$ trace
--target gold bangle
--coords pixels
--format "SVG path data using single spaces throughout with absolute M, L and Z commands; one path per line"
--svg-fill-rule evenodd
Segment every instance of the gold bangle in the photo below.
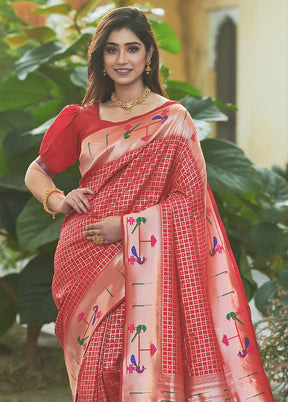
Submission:
M 54 192 L 57 192 L 63 195 L 64 195 L 64 192 L 59 189 L 55 187 L 54 188 L 48 189 L 45 193 L 43 197 L 42 204 L 43 202 L 43 207 L 45 211 L 53 216 L 53 219 L 55 219 L 55 214 L 56 216 L 57 212 L 54 212 L 49 209 L 47 205 L 47 200 L 50 194 Z

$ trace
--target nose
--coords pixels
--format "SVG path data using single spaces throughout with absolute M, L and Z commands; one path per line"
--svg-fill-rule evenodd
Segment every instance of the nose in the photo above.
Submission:
M 127 62 L 127 55 L 125 49 L 121 49 L 119 52 L 118 63 L 121 64 L 126 64 Z

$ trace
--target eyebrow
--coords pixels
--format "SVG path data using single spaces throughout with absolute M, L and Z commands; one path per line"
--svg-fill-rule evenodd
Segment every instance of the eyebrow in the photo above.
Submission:
M 135 41 L 136 42 L 131 42 L 125 43 L 125 46 L 136 45 L 134 44 L 141 46 L 141 44 Z M 119 46 L 119 44 L 112 42 L 108 42 L 107 41 L 106 46 L 108 45 Z

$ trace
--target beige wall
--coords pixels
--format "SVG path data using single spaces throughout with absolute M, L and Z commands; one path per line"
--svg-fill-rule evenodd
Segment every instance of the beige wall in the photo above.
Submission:
M 244 148 L 248 156 L 257 164 L 269 166 L 275 164 L 283 166 L 288 162 L 288 0 L 241 0 L 240 9 L 238 66 L 238 102 L 239 106 L 238 137 L 238 144 Z
M 162 52 L 162 62 L 172 70 L 171 78 L 190 81 L 201 90 L 202 94 L 215 96 L 215 73 L 209 64 L 209 12 L 217 9 L 238 7 L 237 44 L 237 105 L 239 109 L 237 116 L 237 143 L 254 163 L 270 167 L 275 164 L 283 168 L 288 161 L 288 0 L 155 0 L 151 3 L 156 7 L 162 7 L 167 11 L 163 21 L 168 22 L 173 28 L 182 42 L 182 52 L 177 56 Z

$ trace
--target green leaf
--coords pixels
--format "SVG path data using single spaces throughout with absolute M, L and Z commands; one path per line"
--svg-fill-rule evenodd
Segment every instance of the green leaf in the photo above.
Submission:
M 194 119 L 195 120 L 193 120 L 197 130 L 197 133 L 199 141 L 201 141 L 208 137 L 211 131 L 211 127 L 210 123 L 206 122 L 206 121 Z
M 59 111 L 71 101 L 67 102 L 64 97 L 62 100 L 59 96 L 57 98 L 39 105 L 32 110 L 31 109 L 31 114 L 34 116 L 38 123 L 39 124 L 41 124 L 50 119 L 54 119 L 54 117 L 58 115 Z
M 9 155 L 14 155 L 22 152 L 33 147 L 41 142 L 42 138 L 43 137 L 39 136 L 23 135 L 23 129 L 22 127 L 21 132 L 19 129 L 13 131 L 7 135 L 4 141 L 3 146 L 4 151 Z
M 79 87 L 86 89 L 87 87 L 87 67 L 78 67 L 71 73 L 70 78 L 73 84 Z
M 167 24 L 163 22 L 152 20 L 150 20 L 151 25 L 157 41 L 160 48 L 169 52 L 173 54 L 178 54 L 181 50 L 181 42 L 180 42 L 172 28 Z
M 45 133 L 49 128 L 55 119 L 57 117 L 55 116 L 50 119 L 44 122 L 44 123 L 37 127 L 28 131 L 30 132 L 26 133 L 34 136 L 35 135 L 40 135 Z
M 251 241 L 256 252 L 263 257 L 269 258 L 270 257 L 279 255 L 285 252 L 286 246 L 285 234 L 282 230 L 275 225 L 265 222 L 260 222 L 252 228 L 250 236 L 251 236 Z
M 250 301 L 252 298 L 257 288 L 257 285 L 253 279 L 250 266 L 248 261 L 247 252 L 245 247 L 238 238 L 233 235 L 229 235 L 229 241 L 240 273 L 242 282 L 245 292 L 247 300 Z
M 211 97 L 206 97 L 200 98 L 192 96 L 183 101 L 183 104 L 187 109 L 190 113 L 193 119 L 203 120 L 210 121 L 226 121 L 228 120 L 227 116 L 220 111 L 214 103 Z
M 58 96 L 62 97 L 63 101 L 65 101 L 65 105 L 72 103 L 78 103 L 82 101 L 82 96 L 80 92 L 78 87 L 74 85 L 70 78 L 71 73 L 77 68 L 73 64 L 69 68 L 65 67 L 57 67 L 50 65 L 43 65 L 40 70 L 41 72 L 56 84 L 57 88 Z
M 238 108 L 234 105 L 230 103 L 224 103 L 218 99 L 214 99 L 214 102 L 216 106 L 220 109 L 225 109 L 229 110 L 238 111 Z
M 17 109 L 22 109 L 37 105 L 39 102 L 43 103 L 52 98 L 54 92 L 57 87 L 53 82 L 46 77 L 39 74 L 35 73 L 30 75 L 23 81 L 19 80 L 16 76 L 11 76 L 0 83 L 0 111 Z
M 16 236 L 16 221 L 17 217 L 22 210 L 29 196 L 27 193 L 19 193 L 12 191 L 0 191 L 0 227 L 4 229 L 12 236 Z
M 77 20 L 81 19 L 85 16 L 84 22 L 88 23 L 93 22 L 98 19 L 105 15 L 106 13 L 115 7 L 114 3 L 103 6 L 97 7 L 96 9 L 96 6 L 99 2 L 101 0 L 89 0 L 83 4 L 79 9 L 77 12 Z M 98 16 L 97 18 L 91 21 L 91 17 L 87 21 L 86 19 L 87 14 L 90 16 L 90 11 L 97 9 L 96 10 L 96 14 L 98 9 Z M 96 16 L 94 10 L 94 17 L 95 18 Z
M 287 202 L 288 198 L 288 182 L 281 176 L 275 172 L 263 167 L 256 167 L 259 174 L 264 185 L 265 192 L 270 196 L 272 202 L 276 202 L 280 203 L 283 202 Z
M 288 268 L 287 266 L 284 270 L 284 272 L 281 272 L 279 275 L 279 281 L 280 279 L 281 286 L 287 290 L 288 290 Z
M 0 286 L 0 323 L 1 321 L 0 330 L 0 336 L 3 336 L 14 323 L 18 312 L 18 308 L 15 304 L 5 292 L 4 292 Z M 18 293 L 19 274 L 9 274 L 2 278 L 17 295 Z
M 258 176 L 258 174 L 251 162 L 245 155 L 243 151 L 231 142 L 218 139 L 205 139 L 201 144 L 206 162 L 208 179 L 210 185 L 213 191 L 228 193 L 236 193 L 255 192 L 261 189 L 261 182 Z
M 27 192 L 27 188 L 24 181 L 25 173 L 24 169 L 21 170 L 23 171 L 17 173 L 13 172 L 3 176 L 0 176 L 0 187 L 7 189 Z
M 14 175 L 15 173 L 15 179 L 20 182 L 22 176 L 23 180 L 26 170 L 30 164 L 38 155 L 38 151 L 39 147 L 37 146 L 33 148 L 21 153 L 17 154 L 16 158 L 13 154 L 11 157 L 7 158 L 6 164 L 8 169 L 8 173 L 5 175 Z M 23 183 L 21 186 L 21 192 L 22 190 Z
M 235 256 L 235 249 L 239 248 L 242 243 L 248 250 L 248 254 L 250 253 L 249 232 L 255 223 L 259 222 L 259 217 L 258 210 L 252 202 L 247 201 L 247 196 L 252 195 L 245 193 L 246 194 L 233 193 L 227 194 L 221 193 L 221 196 L 216 192 L 217 199 L 217 204 L 225 227 L 229 236 L 230 244 L 232 235 L 232 239 L 235 239 L 231 245 L 237 262 L 240 260 L 240 251 L 238 252 L 239 256 Z
M 98 4 L 99 0 L 91 0 L 87 2 L 78 10 L 77 15 L 77 20 L 78 20 L 82 18 L 82 22 L 83 22 L 87 25 L 96 23 L 106 14 L 110 11 L 115 8 L 115 4 L 114 3 L 96 7 L 94 3 Z M 95 33 L 95 28 L 94 31 Z
M 260 214 L 264 221 L 275 224 L 277 223 L 281 223 L 288 226 L 288 207 L 282 206 L 284 207 L 279 206 L 275 206 L 271 208 L 266 210 L 262 210 Z
M 257 290 L 255 294 L 255 304 L 258 310 L 265 316 L 269 314 L 271 306 L 271 302 L 269 299 L 275 295 L 276 295 L 278 286 L 276 282 L 272 281 L 267 281 L 258 289 Z
M 55 31 L 50 28 L 46 26 L 41 26 L 37 27 L 24 27 L 23 29 L 25 33 L 29 39 L 33 39 L 41 43 L 47 42 L 53 40 L 56 36 L 56 35 Z
M 271 280 L 266 282 L 256 291 L 255 296 L 255 304 L 258 310 L 265 316 L 273 314 L 272 307 L 272 299 L 276 298 L 280 300 L 287 305 L 288 278 L 288 267 L 286 267 L 284 271 L 279 274 L 279 279 L 275 280 Z
M 168 79 L 170 75 L 170 71 L 169 68 L 168 68 L 163 65 L 161 65 L 160 70 L 160 74 L 162 78 L 164 84 L 166 84 Z
M 31 14 L 48 14 L 46 15 L 54 14 L 67 15 L 71 9 L 71 7 L 69 4 L 65 3 L 60 3 L 52 6 L 41 6 L 34 10 L 33 10 Z
M 188 95 L 190 96 L 201 97 L 201 94 L 199 90 L 190 83 L 188 82 L 178 81 L 168 80 L 165 87 L 168 95 L 170 99 L 179 100 L 184 98 Z
M 56 219 L 54 221 L 51 215 L 45 212 L 41 203 L 32 197 L 25 206 L 22 212 L 18 216 L 16 229 L 20 245 L 24 250 L 34 250 L 44 245 L 58 240 L 60 233 L 62 223 L 64 216 L 60 214 L 56 215 Z
M 4 112 L 0 112 L 0 119 L 1 123 L 0 128 L 0 136 L 4 136 L 8 133 L 16 129 L 22 128 L 25 127 L 33 127 L 35 124 L 35 120 L 33 116 L 32 117 L 30 113 L 20 110 L 5 110 Z
M 246 295 L 247 300 L 250 301 L 252 298 L 257 288 L 257 284 L 256 283 L 253 279 L 250 267 L 248 261 L 247 254 L 244 246 L 242 244 L 241 249 L 240 256 L 240 260 L 238 261 L 238 265 Z
M 91 31 L 87 30 L 87 31 L 78 36 L 78 38 L 70 45 L 65 46 L 62 50 L 57 52 L 57 54 L 55 54 L 51 60 L 51 62 L 58 61 L 71 56 L 77 55 L 80 50 L 83 49 L 83 45 L 88 47 L 90 43 L 92 35 Z
M 57 314 L 57 310 L 52 297 L 51 289 L 53 274 L 53 255 L 42 255 L 37 257 L 28 263 L 28 264 L 20 274 L 19 289 L 20 315 L 20 324 L 41 325 L 54 321 L 55 321 Z
M 80 35 L 71 45 L 63 46 L 56 42 L 48 42 L 41 46 L 32 49 L 28 51 L 24 54 L 20 60 L 15 63 L 15 70 L 21 80 L 25 79 L 28 74 L 38 69 L 42 65 L 48 63 L 52 63 L 71 56 L 76 55 L 78 51 L 82 48 L 83 44 L 88 45 L 91 38 L 91 34 L 86 32 L 86 33 Z
M 72 189 L 80 187 L 79 186 L 79 182 L 80 178 L 79 167 L 77 163 L 76 163 L 63 172 L 55 176 L 54 181 L 57 187 L 60 188 L 66 193 L 70 192 Z
M 6 35 L 5 40 L 9 45 L 10 47 L 15 48 L 25 44 L 29 39 L 28 35 L 24 32 L 19 32 L 21 33 L 14 33 Z
M 3 175 L 8 174 L 9 170 L 7 166 L 8 157 L 6 153 L 0 147 L 0 169 L 1 175 Z
M 54 56 L 59 54 L 64 51 L 64 47 L 58 43 L 54 41 L 45 43 L 45 44 L 36 48 L 33 48 L 27 51 L 15 64 L 15 70 L 20 80 L 24 80 L 28 74 L 38 69 L 39 65 L 46 63 L 51 60 Z

